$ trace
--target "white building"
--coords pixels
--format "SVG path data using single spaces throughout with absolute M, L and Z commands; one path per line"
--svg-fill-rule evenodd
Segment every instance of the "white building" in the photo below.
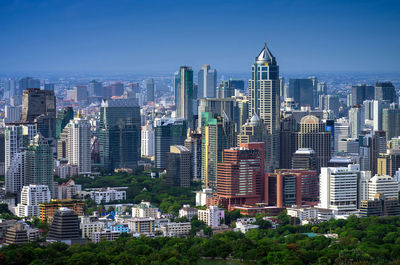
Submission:
M 34 137 L 36 133 L 36 129 L 34 124 L 27 124 L 21 125 L 11 124 L 7 124 L 5 130 L 5 182 L 6 192 L 12 193 L 16 193 L 20 192 L 22 188 L 25 183 L 24 162 L 24 158 L 25 154 L 23 151 L 25 146 L 27 146 Z
M 215 69 L 211 69 L 209 65 L 204 65 L 201 69 L 198 74 L 198 93 L 197 97 L 200 98 L 215 98 L 216 96 L 217 82 L 217 72 Z
M 357 154 L 359 153 L 359 143 L 358 139 L 352 138 L 341 138 L 343 139 L 338 139 L 338 150 L 336 151 L 341 152 Z
M 320 202 L 319 207 L 321 208 L 333 210 L 338 214 L 356 211 L 358 207 L 358 181 L 360 173 L 360 166 L 357 164 L 352 164 L 347 167 L 325 167 L 321 168 L 320 181 Z
M 63 132 L 66 132 L 68 134 L 67 149 L 67 156 L 69 164 L 78 166 L 78 174 L 89 174 L 91 171 L 91 133 L 90 129 L 91 127 L 89 122 L 83 118 L 81 111 L 79 110 L 76 118 L 70 121 L 64 129 Z
M 131 210 L 132 210 L 132 217 L 135 218 L 146 218 L 150 217 L 155 219 L 159 219 L 161 214 L 160 210 L 152 205 L 151 204 L 150 202 L 140 202 L 142 203 L 133 206 Z
M 95 191 L 91 191 L 90 194 L 90 198 L 98 204 L 104 203 L 108 203 L 112 201 L 126 200 L 126 191 L 124 190 L 119 190 L 111 188 L 106 188 L 105 190 Z
M 377 193 L 384 194 L 386 199 L 387 198 L 393 198 L 398 199 L 399 185 L 399 183 L 389 176 L 384 176 L 376 175 L 370 179 L 368 183 L 368 199 L 370 200 L 374 200 L 375 196 Z
M 24 186 L 21 192 L 21 201 L 15 208 L 15 212 L 17 216 L 22 217 L 29 217 L 34 216 L 38 217 L 40 215 L 40 211 L 39 204 L 49 202 L 51 199 L 51 195 L 48 186 L 42 185 L 30 185 L 28 186 Z
M 90 238 L 93 243 L 98 243 L 102 240 L 110 241 L 114 241 L 120 236 L 121 232 L 117 231 L 112 231 L 109 229 L 103 229 L 105 230 L 97 231 L 92 233 Z
M 364 109 L 360 106 L 353 106 L 349 111 L 350 128 L 351 134 L 351 138 L 358 138 L 359 135 L 362 129 L 364 128 L 365 124 L 365 116 Z
M 240 218 L 236 220 L 236 226 L 234 230 L 235 231 L 239 231 L 244 234 L 251 230 L 252 229 L 258 229 L 259 227 L 260 226 L 253 224 L 256 222 L 256 218 L 251 217 L 249 218 Z
M 147 125 L 141 127 L 141 156 L 146 157 L 151 157 L 155 155 L 155 142 L 154 144 L 155 139 L 154 130 L 151 124 L 147 124 Z
M 335 144 L 334 142 L 335 147 L 335 151 L 338 151 L 338 144 L 340 140 L 340 139 L 347 138 L 350 136 L 350 125 L 347 119 L 341 118 L 342 119 L 337 119 L 334 126 L 334 134 Z
M 182 236 L 189 235 L 191 228 L 191 223 L 189 222 L 184 222 L 180 223 L 170 222 L 171 223 L 162 224 L 160 227 L 160 231 L 162 231 L 163 235 L 164 236 L 173 237 L 177 237 Z
M 218 206 L 209 206 L 208 209 L 204 210 L 198 210 L 198 220 L 202 221 L 207 225 L 213 228 L 215 227 L 219 227 L 221 223 L 221 220 L 224 219 L 224 210 L 218 208 Z
M 190 205 L 183 205 L 183 206 L 179 211 L 179 216 L 180 218 L 185 217 L 190 221 L 195 215 L 196 217 L 198 213 L 198 209 L 196 208 L 191 208 Z
M 318 216 L 318 211 L 316 208 L 312 207 L 290 207 L 292 208 L 287 208 L 287 215 L 290 216 L 298 218 L 302 224 L 305 221 L 309 222 L 313 222 L 317 220 Z
M 212 189 L 206 188 L 208 189 L 199 190 L 201 191 L 196 191 L 196 206 L 202 206 L 206 205 L 206 202 L 207 198 L 212 197 Z
M 95 232 L 99 232 L 104 229 L 105 223 L 97 220 L 93 220 L 96 218 L 90 217 L 82 217 L 81 220 L 80 224 L 80 228 L 82 233 L 82 238 L 91 238 L 92 234 Z

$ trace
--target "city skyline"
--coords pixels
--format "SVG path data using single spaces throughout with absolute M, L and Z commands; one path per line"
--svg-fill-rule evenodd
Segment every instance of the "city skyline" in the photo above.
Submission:
M 279 1 L 255 1 L 250 3 L 221 1 L 216 3 L 207 1 L 197 4 L 179 1 L 172 3 L 161 2 L 143 3 L 124 1 L 115 1 L 111 4 L 103 1 L 66 2 L 60 1 L 53 3 L 46 1 L 13 1 L 0 3 L 0 23 L 4 32 L 0 37 L 0 50 L 4 51 L 0 65 L 0 71 L 41 71 L 114 72 L 123 71 L 141 73 L 172 73 L 181 65 L 190 65 L 196 70 L 208 63 L 221 72 L 246 73 L 251 65 L 254 54 L 266 41 L 273 54 L 279 58 L 282 72 L 341 72 L 345 71 L 364 72 L 400 72 L 397 62 L 400 58 L 397 48 L 400 42 L 396 29 L 400 24 L 396 14 L 400 9 L 398 1 L 365 1 L 361 3 L 354 1 L 338 1 L 334 3 Z M 259 16 L 254 10 L 264 10 L 268 16 Z

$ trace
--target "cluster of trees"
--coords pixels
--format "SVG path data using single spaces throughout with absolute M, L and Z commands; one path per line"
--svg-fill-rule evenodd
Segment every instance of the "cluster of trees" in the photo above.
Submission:
M 245 264 L 394 264 L 400 264 L 400 217 L 376 218 L 377 217 L 359 218 L 353 216 L 346 220 L 333 220 L 316 225 L 294 226 L 289 224 L 281 225 L 276 229 L 254 229 L 244 235 L 238 232 L 227 232 L 204 238 L 189 237 L 185 238 L 170 238 L 166 237 L 152 238 L 141 237 L 136 239 L 124 236 L 113 242 L 90 243 L 82 246 L 76 245 L 69 246 L 59 243 L 51 244 L 44 246 L 34 243 L 19 246 L 8 246 L 0 249 L 0 264 L 75 264 L 180 264 L 213 264 L 214 259 L 238 260 Z M 333 233 L 338 234 L 338 239 L 325 237 L 324 233 Z M 317 233 L 311 235 L 306 233 Z
M 158 207 L 164 212 L 175 214 L 179 211 L 183 204 L 195 205 L 195 197 L 193 191 L 200 189 L 201 183 L 192 183 L 191 188 L 173 187 L 169 187 L 164 184 L 163 178 L 152 178 L 142 170 L 138 169 L 133 174 L 121 173 L 117 173 L 113 175 L 105 175 L 97 177 L 93 179 L 84 177 L 73 177 L 76 184 L 81 184 L 83 188 L 116 187 L 128 187 L 127 192 L 127 200 L 122 202 L 129 203 L 139 203 L 142 201 L 148 201 Z M 69 179 L 57 179 L 61 182 L 65 182 Z

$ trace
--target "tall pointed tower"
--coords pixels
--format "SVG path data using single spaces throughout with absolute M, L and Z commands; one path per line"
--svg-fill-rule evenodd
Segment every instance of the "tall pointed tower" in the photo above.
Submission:
M 249 83 L 249 116 L 256 114 L 263 120 L 267 136 L 265 144 L 266 152 L 266 168 L 268 172 L 279 167 L 279 138 L 280 122 L 279 118 L 280 106 L 280 91 L 279 68 L 275 58 L 265 44 L 259 55 L 255 58 L 255 62 L 252 67 L 252 77 Z

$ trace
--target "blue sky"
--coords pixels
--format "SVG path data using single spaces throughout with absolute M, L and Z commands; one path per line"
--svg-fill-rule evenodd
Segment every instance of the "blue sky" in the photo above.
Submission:
M 265 41 L 276 58 L 282 72 L 322 72 L 335 71 L 378 72 L 400 72 L 400 0 L 377 1 L 277 0 L 253 1 L 249 0 L 217 1 L 192 1 L 170 0 L 158 1 L 110 0 L 58 0 L 48 1 L 0 0 L 0 71 L 77 71 L 86 72 L 107 71 L 111 72 L 122 71 L 141 73 L 167 73 L 175 71 L 180 65 L 191 65 L 196 71 L 206 62 L 222 72 L 248 72 L 253 61 Z

